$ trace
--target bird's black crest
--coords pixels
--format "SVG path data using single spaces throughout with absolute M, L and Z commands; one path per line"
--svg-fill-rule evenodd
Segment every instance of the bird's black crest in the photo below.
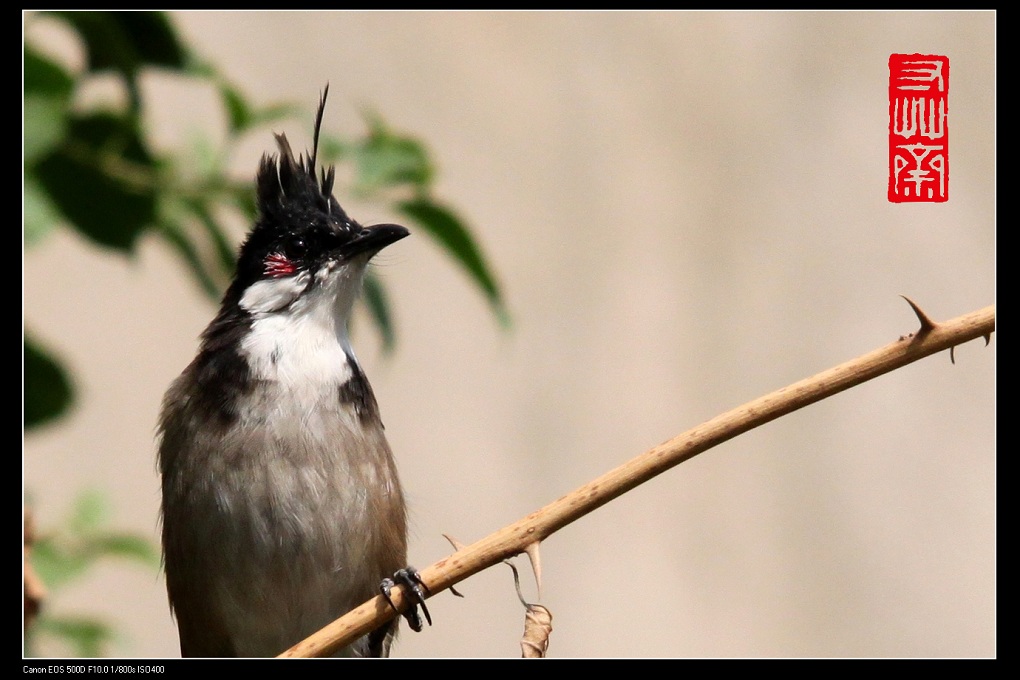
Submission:
M 335 176 L 335 167 L 322 168 L 320 177 L 316 178 L 316 166 L 319 137 L 328 91 L 328 83 L 322 92 L 315 120 L 312 151 L 306 156 L 295 156 L 285 134 L 275 134 L 280 155 L 264 154 L 261 160 L 257 176 L 257 194 L 260 217 L 259 226 L 276 226 L 286 230 L 294 221 L 311 220 L 315 222 L 326 219 L 343 228 L 350 228 L 350 220 L 332 194 Z
M 293 264 L 311 266 L 316 257 L 353 239 L 361 230 L 361 226 L 348 217 L 332 193 L 335 175 L 334 167 L 323 168 L 320 175 L 316 176 L 318 144 L 328 90 L 328 84 L 321 95 L 315 121 L 312 151 L 304 156 L 295 156 L 285 134 L 275 134 L 279 154 L 263 154 L 256 178 L 258 218 L 240 249 L 235 277 L 225 299 L 237 302 L 246 287 L 266 274 L 266 258 L 276 252 L 291 256 L 288 247 L 299 245 L 304 251 L 302 261 Z

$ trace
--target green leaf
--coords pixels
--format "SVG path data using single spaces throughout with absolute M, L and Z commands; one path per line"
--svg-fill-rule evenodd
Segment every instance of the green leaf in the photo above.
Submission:
M 226 229 L 216 221 L 208 206 L 199 201 L 192 201 L 188 204 L 211 241 L 213 245 L 220 273 L 227 279 L 233 276 L 237 260 L 236 248 L 228 237 Z
M 228 83 L 220 83 L 218 89 L 224 108 L 226 109 L 229 127 L 232 132 L 236 132 L 244 129 L 249 126 L 253 117 L 250 106 L 236 89 Z
M 109 506 L 105 495 L 97 491 L 90 491 L 81 494 L 76 500 L 69 518 L 56 534 L 46 534 L 35 540 L 31 554 L 31 561 L 39 576 L 50 590 L 56 590 L 83 575 L 100 559 L 112 557 L 129 559 L 151 568 L 158 568 L 159 562 L 158 552 L 147 539 L 128 534 L 107 531 L 103 529 L 109 522 Z
M 142 11 L 59 11 L 51 13 L 66 22 L 77 31 L 84 44 L 87 60 L 87 66 L 90 71 L 116 70 L 132 80 L 137 71 L 147 65 L 175 69 L 184 69 L 187 63 L 187 50 L 179 40 L 166 14 L 162 12 Z
M 320 134 L 319 147 L 319 157 L 325 161 L 335 161 L 348 158 L 357 152 L 357 146 L 349 142 L 324 132 Z
M 389 303 L 384 289 L 379 279 L 373 272 L 369 271 L 366 275 L 364 281 L 364 292 L 363 299 L 370 315 L 381 335 L 384 352 L 390 352 L 394 349 L 396 341 L 395 332 L 389 310 Z
M 71 383 L 60 363 L 26 336 L 24 340 L 24 425 L 26 429 L 37 427 L 56 418 L 65 412 L 72 401 L 73 393 Z
M 188 60 L 188 51 L 186 45 L 180 41 L 167 13 L 155 11 L 118 11 L 106 13 L 120 26 L 122 33 L 128 37 L 140 61 L 144 64 L 177 70 L 186 68 Z
M 204 196 L 184 198 L 173 192 L 166 192 L 161 197 L 159 213 L 156 226 L 157 232 L 178 254 L 188 266 L 200 286 L 210 299 L 215 300 L 221 295 L 224 283 L 221 279 L 218 263 L 209 263 L 192 232 L 188 227 L 195 218 L 194 209 L 196 205 L 200 206 L 203 201 L 212 200 Z
M 177 36 L 164 12 L 108 11 L 57 11 L 47 13 L 66 22 L 80 35 L 86 55 L 86 67 L 89 72 L 115 71 L 121 75 L 128 95 L 130 110 L 137 115 L 142 109 L 142 96 L 138 82 L 138 74 L 146 66 L 188 71 L 193 67 L 192 60 Z
M 298 106 L 287 104 L 277 104 L 263 107 L 257 107 L 252 109 L 251 126 L 273 123 L 285 119 L 304 116 L 308 113 L 305 110 Z
M 95 531 L 109 520 L 110 512 L 108 503 L 104 495 L 100 492 L 92 490 L 81 494 L 75 502 L 69 524 L 69 528 L 72 534 L 83 536 Z
M 94 562 L 94 558 L 66 545 L 66 537 L 62 540 L 58 540 L 54 537 L 45 537 L 37 540 L 33 546 L 31 554 L 31 561 L 39 577 L 46 585 L 49 590 L 58 590 L 67 583 L 76 579 L 83 575 Z
M 127 534 L 103 534 L 92 538 L 91 547 L 95 554 L 104 557 L 113 557 L 126 558 L 138 562 L 143 565 L 158 569 L 160 564 L 160 554 L 148 540 L 144 538 Z
M 58 145 L 64 136 L 67 126 L 67 114 L 73 83 L 72 77 L 59 66 L 26 45 L 24 49 L 24 89 L 23 110 L 24 114 L 23 145 L 24 162 L 27 166 Z
M 39 180 L 66 218 L 85 235 L 99 244 L 125 251 L 131 251 L 137 238 L 153 219 L 155 202 L 151 193 L 142 193 L 119 179 L 105 173 L 94 165 L 68 154 L 59 151 L 40 162 L 36 169 Z
M 41 241 L 44 236 L 63 222 L 64 217 L 50 199 L 48 194 L 40 185 L 36 179 L 34 173 L 26 172 L 24 179 L 24 241 L 26 247 L 30 247 Z
M 91 658 L 103 656 L 103 646 L 116 638 L 110 626 L 98 619 L 81 617 L 60 617 L 42 616 L 37 620 L 32 633 L 32 639 L 28 647 L 28 656 L 37 644 L 38 635 L 49 635 L 57 638 L 73 650 L 72 656 L 83 658 Z
M 23 137 L 24 161 L 27 166 L 54 149 L 64 138 L 67 126 L 66 115 L 66 102 L 58 97 L 26 94 L 23 101 L 24 119 L 24 133 Z
M 370 116 L 369 121 L 370 128 L 368 137 L 355 148 L 355 159 L 357 166 L 357 182 L 361 191 L 371 192 L 379 188 L 409 184 L 420 189 L 426 187 L 431 182 L 433 171 L 427 152 L 422 144 L 413 138 L 392 133 L 386 128 L 378 117 Z
M 242 183 L 225 187 L 224 189 L 230 204 L 239 210 L 249 224 L 253 223 L 257 216 L 258 210 L 255 193 L 255 189 L 251 183 Z
M 168 218 L 164 218 L 160 221 L 159 230 L 160 235 L 174 248 L 189 267 L 203 291 L 213 300 L 217 299 L 222 293 L 221 285 L 217 282 L 216 278 L 208 269 L 196 246 L 191 240 L 185 228 L 179 223 Z
M 65 69 L 26 44 L 24 50 L 23 82 L 25 94 L 44 94 L 58 96 L 67 99 L 73 90 L 74 79 Z
M 125 251 L 132 248 L 138 236 L 155 220 L 156 199 L 153 184 L 155 166 L 137 130 L 134 118 L 105 112 L 71 119 L 66 143 L 40 160 L 32 169 L 40 185 L 63 215 L 82 233 L 97 243 Z
M 161 183 L 166 190 L 160 193 L 175 200 L 181 200 L 186 192 L 189 196 L 197 192 L 200 200 L 214 200 L 216 188 L 222 181 L 227 171 L 225 166 L 223 153 L 208 136 L 200 133 L 191 135 L 189 148 L 181 153 L 180 158 L 169 156 L 159 159 L 160 175 L 165 178 Z M 194 192 L 187 189 L 192 185 L 196 186 Z
M 509 324 L 509 317 L 504 307 L 498 286 L 477 245 L 469 232 L 458 217 L 449 209 L 438 204 L 427 198 L 418 198 L 397 204 L 398 210 L 409 217 L 440 242 L 443 247 L 466 269 L 472 279 L 482 290 L 500 321 L 505 326 Z
M 236 134 L 255 126 L 274 122 L 283 119 L 307 115 L 305 110 L 289 104 L 280 104 L 263 107 L 256 107 L 249 103 L 240 92 L 231 84 L 221 80 L 218 84 L 218 90 L 225 109 L 227 113 L 229 127 L 232 134 Z
M 67 146 L 76 147 L 79 151 L 95 157 L 97 166 L 101 160 L 112 169 L 127 173 L 134 171 L 155 172 L 156 162 L 149 150 L 142 132 L 140 118 L 134 114 L 109 111 L 96 111 L 81 115 L 73 115 L 67 120 L 69 124 Z M 123 167 L 117 167 L 116 162 L 122 163 Z

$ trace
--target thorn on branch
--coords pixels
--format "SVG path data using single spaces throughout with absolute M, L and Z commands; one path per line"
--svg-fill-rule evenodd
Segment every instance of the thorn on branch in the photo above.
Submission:
M 918 337 L 922 336 L 927 333 L 935 329 L 937 325 L 922 309 L 909 298 L 903 295 L 900 296 L 910 305 L 918 319 L 921 326 L 917 334 Z
M 447 534 L 442 534 L 442 536 L 448 540 L 454 548 L 457 552 L 466 546 L 461 542 L 455 538 Z M 464 595 L 458 592 L 455 587 L 451 586 L 450 585 L 449 589 L 451 593 L 455 596 L 460 598 L 464 598 Z
M 539 549 L 540 541 L 535 541 L 525 546 L 525 552 L 528 556 L 535 580 L 539 599 L 541 599 L 541 565 Z M 524 598 L 521 592 L 518 571 L 512 561 L 509 558 L 502 561 L 513 570 L 515 585 L 519 599 L 526 608 L 532 607 Z
M 541 575 L 541 564 L 539 548 L 539 542 L 537 541 L 528 545 L 525 551 L 529 559 L 536 582 L 538 596 L 541 600 L 541 590 L 542 586 Z
M 448 542 L 450 542 L 454 549 L 458 551 L 467 546 L 455 538 L 447 534 L 442 534 L 443 537 L 447 539 Z

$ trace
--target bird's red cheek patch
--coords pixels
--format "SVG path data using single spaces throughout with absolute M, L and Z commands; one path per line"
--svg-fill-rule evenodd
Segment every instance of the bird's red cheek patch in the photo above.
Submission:
M 282 253 L 272 253 L 265 258 L 265 273 L 274 278 L 279 278 L 293 274 L 296 270 L 295 264 Z

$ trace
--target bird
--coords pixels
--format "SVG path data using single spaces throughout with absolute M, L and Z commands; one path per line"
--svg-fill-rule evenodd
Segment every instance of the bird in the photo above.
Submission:
M 415 603 L 404 615 L 413 629 L 422 628 L 416 605 L 424 606 L 425 585 L 406 562 L 408 509 L 373 390 L 351 347 L 348 324 L 368 263 L 378 252 L 409 235 L 409 229 L 392 223 L 363 226 L 348 216 L 333 194 L 335 167 L 316 169 L 319 136 L 329 84 L 321 94 L 315 121 L 312 151 L 295 157 L 285 134 L 274 134 L 279 153 L 262 155 L 256 176 L 257 218 L 239 249 L 235 273 L 216 315 L 201 335 L 197 356 L 169 386 L 163 400 L 157 430 L 161 501 L 162 556 L 170 607 L 177 622 L 182 657 L 257 657 L 278 655 L 346 612 L 401 582 Z M 399 618 L 338 651 L 337 656 L 388 656 Z

